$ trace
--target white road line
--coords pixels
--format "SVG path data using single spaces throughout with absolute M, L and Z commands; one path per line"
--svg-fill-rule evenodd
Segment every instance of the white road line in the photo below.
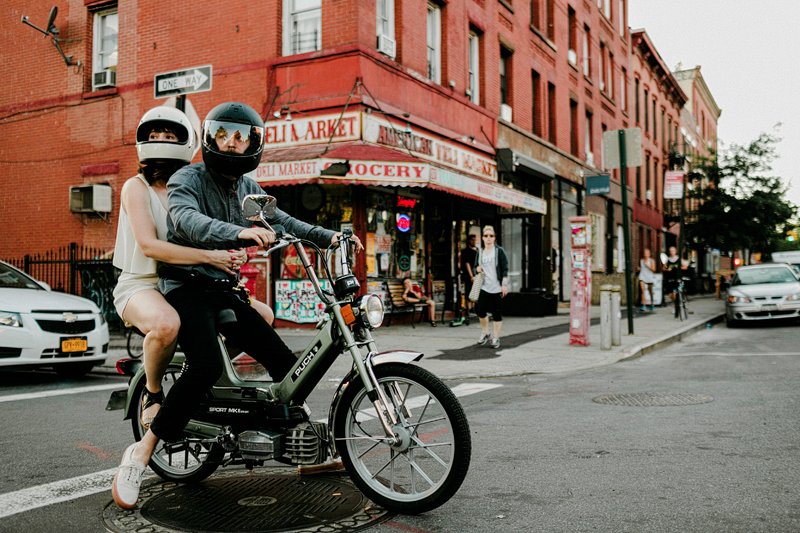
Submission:
M 116 468 L 111 469 L 69 479 L 32 487 L 0 495 L 0 519 L 8 516 L 38 508 L 95 494 L 99 492 L 108 491 L 110 495 L 111 482 Z
M 102 492 L 107 491 L 110 497 L 112 479 L 117 469 L 113 468 L 107 470 L 37 486 L 31 487 L 0 495 L 0 519 L 16 514 L 62 502 L 80 498 Z M 117 388 L 121 388 L 121 384 L 77 388 L 61 391 L 47 391 L 40 393 L 23 394 L 3 397 L 0 401 L 12 401 L 7 398 L 23 399 Z M 462 397 L 501 387 L 501 384 L 481 383 L 462 383 L 452 389 L 456 396 Z M 408 403 L 413 402 L 417 398 L 411 398 Z
M 121 383 L 71 388 L 69 389 L 60 389 L 29 393 L 16 394 L 12 395 L 0 396 L 0 403 L 5 402 L 19 401 L 64 395 L 119 389 L 124 389 L 128 387 L 125 383 Z

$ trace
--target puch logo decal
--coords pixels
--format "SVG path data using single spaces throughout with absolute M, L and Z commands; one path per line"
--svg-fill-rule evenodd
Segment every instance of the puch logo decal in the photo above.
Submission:
M 321 342 L 319 342 L 314 346 L 313 346 L 309 352 L 302 360 L 300 364 L 294 371 L 292 375 L 292 382 L 296 381 L 314 358 L 318 352 L 321 347 Z

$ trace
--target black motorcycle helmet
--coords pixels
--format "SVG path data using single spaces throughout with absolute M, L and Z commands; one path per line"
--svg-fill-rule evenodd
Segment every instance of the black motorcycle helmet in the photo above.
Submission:
M 216 173 L 236 178 L 255 169 L 261 160 L 264 140 L 264 123 L 259 114 L 252 108 L 245 104 L 236 102 L 227 102 L 217 106 L 210 111 L 204 120 L 202 134 L 202 156 L 207 168 Z

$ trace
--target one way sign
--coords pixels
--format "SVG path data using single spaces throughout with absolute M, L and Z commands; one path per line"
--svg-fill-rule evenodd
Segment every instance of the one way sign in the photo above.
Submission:
M 165 73 L 156 74 L 154 78 L 154 96 L 156 99 L 172 96 L 199 92 L 210 91 L 212 87 L 212 65 L 201 66 L 188 68 Z

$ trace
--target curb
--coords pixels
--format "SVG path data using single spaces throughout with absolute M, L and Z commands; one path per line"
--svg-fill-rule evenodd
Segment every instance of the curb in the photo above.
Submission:
M 653 340 L 632 347 L 628 350 L 624 351 L 622 356 L 617 362 L 627 361 L 639 358 L 657 349 L 665 347 L 681 340 L 690 335 L 699 329 L 705 328 L 708 323 L 714 324 L 723 321 L 725 314 L 724 312 L 712 316 L 695 324 L 688 325 L 673 332 Z

